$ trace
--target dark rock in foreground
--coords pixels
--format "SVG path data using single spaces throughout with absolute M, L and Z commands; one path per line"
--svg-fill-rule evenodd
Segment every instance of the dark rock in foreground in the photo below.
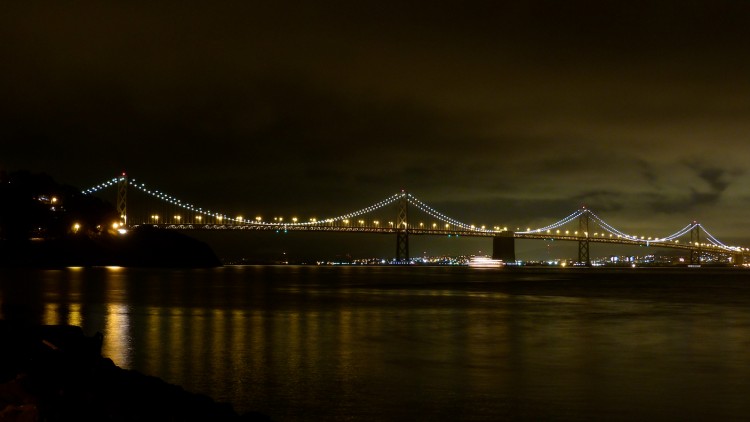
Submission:
M 191 393 L 157 378 L 117 367 L 111 360 L 100 356 L 102 336 L 86 337 L 78 326 L 30 326 L 0 319 L 0 413 L 0 421 L 269 421 L 268 417 L 258 413 L 237 414 L 229 404 L 216 402 L 207 396 Z

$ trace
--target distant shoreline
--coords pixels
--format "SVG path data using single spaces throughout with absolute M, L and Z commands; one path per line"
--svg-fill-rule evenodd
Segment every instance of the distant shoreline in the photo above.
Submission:
M 224 262 L 223 266 L 301 266 L 324 267 L 392 267 L 396 268 L 405 267 L 448 267 L 471 268 L 479 270 L 502 270 L 507 269 L 512 270 L 535 269 L 566 270 L 589 269 L 616 269 L 631 270 L 634 268 L 679 269 L 721 268 L 743 270 L 749 269 L 747 267 L 735 266 L 728 264 L 704 264 L 696 267 L 685 264 L 666 265 L 664 264 L 638 264 L 634 266 L 630 265 L 600 265 L 589 267 L 581 265 L 568 266 L 564 267 L 557 265 L 533 264 L 516 264 L 490 268 L 472 267 L 466 264 L 438 264 L 406 263 L 402 264 L 390 263 L 381 264 L 339 263 L 293 262 L 284 263 L 268 261 L 249 261 L 245 262 L 230 261 Z

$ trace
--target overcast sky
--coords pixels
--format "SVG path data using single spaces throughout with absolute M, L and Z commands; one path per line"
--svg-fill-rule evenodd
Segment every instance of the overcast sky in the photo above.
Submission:
M 750 1 L 572 1 L 458 2 L 438 7 L 437 2 L 331 1 L 310 2 L 4 2 L 0 7 L 0 168 L 48 172 L 60 182 L 87 187 L 126 170 L 130 176 L 196 204 L 228 211 L 336 215 L 365 206 L 404 189 L 459 220 L 526 227 L 546 225 L 585 204 L 624 232 L 672 233 L 694 219 L 702 221 L 718 238 L 750 238 L 746 212 L 750 203 Z

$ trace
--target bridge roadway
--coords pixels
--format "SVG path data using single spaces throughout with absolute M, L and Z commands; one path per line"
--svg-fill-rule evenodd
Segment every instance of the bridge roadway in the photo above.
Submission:
M 496 238 L 500 237 L 511 237 L 515 239 L 551 240 L 560 241 L 587 241 L 591 243 L 601 243 L 655 247 L 677 249 L 689 251 L 699 251 L 738 255 L 738 252 L 730 251 L 709 243 L 705 243 L 699 246 L 672 241 L 636 240 L 610 235 L 592 236 L 566 235 L 540 232 L 534 233 L 520 233 L 502 230 L 486 230 L 478 229 L 474 230 L 421 227 L 409 227 L 407 231 L 409 235 L 456 236 Z M 149 224 L 142 225 L 175 230 L 233 230 L 294 232 L 324 232 L 397 234 L 399 230 L 390 226 L 357 225 L 305 224 L 254 224 L 250 223 L 240 224 L 201 224 L 197 223 L 173 224 Z M 743 257 L 750 256 L 750 252 L 741 252 Z M 133 228 L 140 225 L 132 225 Z

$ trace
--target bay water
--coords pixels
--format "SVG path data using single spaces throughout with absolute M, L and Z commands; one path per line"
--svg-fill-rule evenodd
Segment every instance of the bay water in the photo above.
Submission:
M 743 420 L 750 418 L 750 271 L 726 268 L 497 268 L 390 266 L 229 266 L 207 269 L 68 268 L 52 270 L 0 269 L 0 299 L 5 319 L 22 318 L 44 324 L 71 324 L 81 326 L 86 334 L 104 333 L 103 353 L 121 367 L 136 370 L 233 405 L 238 412 L 259 411 L 278 421 L 331 420 Z

